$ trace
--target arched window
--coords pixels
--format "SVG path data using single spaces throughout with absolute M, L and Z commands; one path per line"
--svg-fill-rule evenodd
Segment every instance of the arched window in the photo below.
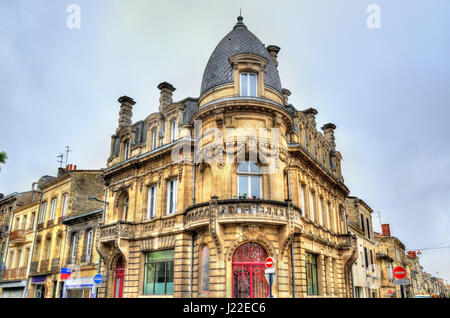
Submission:
M 124 199 L 122 206 L 122 220 L 126 221 L 127 220 L 128 208 L 129 202 L 129 198 L 127 194 L 126 197 Z
M 262 199 L 262 177 L 261 172 L 259 166 L 252 162 L 244 162 L 239 165 L 238 170 L 238 192 L 240 197 L 244 196 L 245 198 L 252 197 L 250 198 Z
M 201 257 L 200 278 L 200 292 L 203 293 L 207 293 L 209 290 L 209 265 L 210 263 L 209 258 L 210 254 L 209 249 L 207 245 L 204 245 L 201 252 Z

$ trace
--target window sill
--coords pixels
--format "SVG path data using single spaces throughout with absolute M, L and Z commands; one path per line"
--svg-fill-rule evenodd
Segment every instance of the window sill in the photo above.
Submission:
M 137 298 L 174 298 L 173 295 L 141 295 Z

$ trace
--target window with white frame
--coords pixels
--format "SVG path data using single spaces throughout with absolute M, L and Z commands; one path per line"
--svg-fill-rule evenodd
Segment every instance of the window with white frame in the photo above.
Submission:
M 314 198 L 314 192 L 311 191 L 310 194 L 310 219 L 315 222 L 316 220 L 315 215 Z
M 128 160 L 129 158 L 130 144 L 129 140 L 125 142 L 124 155 L 124 160 Z
M 67 204 L 68 194 L 64 194 L 63 197 L 62 208 L 61 213 L 61 217 L 65 217 L 66 212 L 67 208 Z
M 129 202 L 129 196 L 127 195 L 124 200 L 123 202 L 122 211 L 122 220 L 126 221 L 127 219 L 128 210 Z
M 257 75 L 253 73 L 241 73 L 240 76 L 240 86 L 241 96 L 257 97 Z
M 51 202 L 51 211 L 50 220 L 53 220 L 55 216 L 56 204 L 56 200 L 58 199 L 54 198 L 53 198 Z
M 302 183 L 301 188 L 301 203 L 302 205 L 301 208 L 304 215 L 306 209 L 305 204 L 305 187 Z
M 148 187 L 148 193 L 147 212 L 147 219 L 150 219 L 155 217 L 156 215 L 156 208 L 157 190 L 157 186 L 155 185 Z
M 166 213 L 167 215 L 174 214 L 176 211 L 177 197 L 177 178 L 170 180 L 167 183 L 167 206 Z
M 41 214 L 40 223 L 43 223 L 45 221 L 45 217 L 47 205 L 47 202 L 43 202 L 42 205 L 41 210 Z
M 157 147 L 157 131 L 158 130 L 154 129 L 152 131 L 152 150 L 156 149 Z
M 262 198 L 262 175 L 260 169 L 258 165 L 252 162 L 242 162 L 238 167 L 238 192 L 240 197 L 260 199 Z
M 171 142 L 175 141 L 177 138 L 177 133 L 176 124 L 177 124 L 176 120 L 172 120 L 174 121 L 171 121 Z
M 319 223 L 320 225 L 324 225 L 323 209 L 322 204 L 323 200 L 322 202 L 322 197 L 319 196 L 319 203 L 318 201 L 319 209 Z
M 86 234 L 86 248 L 85 261 L 86 263 L 90 263 L 91 261 L 92 250 L 93 236 L 93 229 L 90 229 Z
M 78 232 L 75 232 L 72 237 L 72 241 L 71 258 L 71 262 L 72 264 L 76 264 L 76 260 L 78 247 Z

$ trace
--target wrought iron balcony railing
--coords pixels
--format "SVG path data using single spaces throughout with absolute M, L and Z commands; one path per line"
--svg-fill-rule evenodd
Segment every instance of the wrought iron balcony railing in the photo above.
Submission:
M 31 261 L 30 269 L 30 273 L 33 274 L 37 274 L 38 272 L 38 266 L 39 262 L 37 261 L 33 261 L 32 263 Z
M 51 271 L 54 272 L 59 270 L 60 260 L 60 258 L 53 258 L 51 264 Z
M 23 243 L 25 240 L 25 231 L 21 229 L 13 231 L 10 234 L 10 243 L 14 244 L 17 243 Z
M 41 273 L 45 273 L 49 271 L 49 259 L 44 259 L 46 260 L 42 260 L 40 261 L 40 265 L 39 272 Z

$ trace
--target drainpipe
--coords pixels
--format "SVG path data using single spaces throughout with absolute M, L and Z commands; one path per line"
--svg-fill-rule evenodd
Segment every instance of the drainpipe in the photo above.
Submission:
M 25 293 L 28 291 L 30 278 L 31 264 L 32 263 L 34 258 L 35 246 L 37 234 L 37 227 L 39 223 L 41 211 L 42 203 L 43 192 L 44 191 L 40 190 L 40 197 L 39 201 L 38 212 L 35 220 L 34 221 L 34 236 L 32 246 L 31 258 L 29 264 L 27 272 L 28 273 L 27 277 L 28 277 L 27 281 L 27 285 L 24 292 Z
M 295 298 L 296 289 L 295 284 L 295 271 L 294 254 L 294 247 L 295 237 L 296 235 L 294 234 L 292 239 L 291 246 L 291 260 L 292 278 L 292 287 L 293 293 L 292 298 Z
M 191 233 L 191 256 L 190 280 L 190 298 L 194 297 L 193 296 L 193 269 L 194 251 L 194 239 L 195 233 L 193 230 Z

